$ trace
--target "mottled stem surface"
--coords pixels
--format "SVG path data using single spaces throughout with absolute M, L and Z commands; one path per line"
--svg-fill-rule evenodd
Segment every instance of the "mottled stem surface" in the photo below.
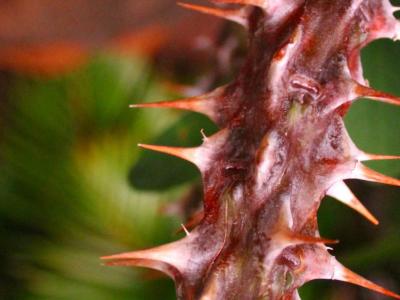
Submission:
M 176 281 L 178 299 L 250 299 L 298 299 L 297 288 L 314 279 L 331 279 L 351 282 L 394 297 L 398 296 L 364 279 L 345 268 L 330 254 L 326 245 L 335 242 L 319 237 L 317 214 L 322 198 L 328 194 L 358 211 L 374 223 L 378 222 L 346 186 L 343 180 L 353 178 L 400 185 L 400 181 L 377 173 L 365 167 L 360 161 L 372 159 L 396 159 L 397 157 L 367 154 L 359 150 L 352 142 L 344 126 L 343 117 L 354 100 L 364 97 L 399 105 L 397 97 L 369 88 L 363 77 L 360 59 L 361 48 L 377 38 L 397 38 L 399 25 L 393 15 L 394 9 L 387 0 L 214 0 L 216 8 L 208 8 L 185 4 L 183 6 L 228 19 L 246 27 L 248 31 L 248 56 L 240 72 L 233 82 L 202 96 L 176 101 L 136 105 L 142 107 L 168 107 L 191 110 L 206 114 L 221 128 L 215 135 L 204 139 L 203 145 L 197 148 L 174 148 L 162 146 L 140 145 L 146 148 L 178 156 L 197 165 L 202 174 L 204 191 L 204 219 L 186 238 L 170 244 L 151 249 L 106 257 L 110 264 L 146 266 L 164 271 Z

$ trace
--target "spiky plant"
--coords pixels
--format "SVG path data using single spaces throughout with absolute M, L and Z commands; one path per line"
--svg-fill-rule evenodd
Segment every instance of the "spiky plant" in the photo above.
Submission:
M 380 174 L 363 165 L 361 161 L 372 160 L 396 159 L 400 157 L 364 153 L 354 145 L 345 128 L 343 118 L 352 103 L 363 97 L 398 105 L 400 100 L 392 95 L 370 88 L 364 78 L 360 61 L 360 50 L 372 41 L 382 38 L 396 39 L 400 33 L 399 24 L 393 15 L 396 9 L 386 0 L 213 0 L 219 7 L 209 8 L 186 4 L 181 6 L 234 21 L 246 27 L 248 31 L 248 56 L 235 80 L 231 83 L 202 96 L 177 101 L 139 105 L 135 107 L 168 107 L 195 111 L 205 114 L 222 129 L 212 137 L 204 137 L 204 144 L 197 148 L 179 148 L 145 145 L 141 147 L 178 156 L 195 164 L 202 173 L 204 193 L 204 217 L 198 226 L 183 239 L 157 248 L 105 257 L 109 264 L 143 266 L 163 271 L 175 280 L 178 299 L 299 299 L 297 289 L 305 283 L 315 279 L 329 279 L 350 282 L 399 299 L 399 296 L 355 274 L 337 261 L 326 245 L 336 242 L 319 237 L 317 211 L 324 196 L 329 195 L 348 205 L 376 224 L 376 219 L 355 197 L 343 181 L 347 179 L 359 179 L 400 186 L 400 181 Z M 234 8 L 223 9 L 226 4 L 235 4 Z

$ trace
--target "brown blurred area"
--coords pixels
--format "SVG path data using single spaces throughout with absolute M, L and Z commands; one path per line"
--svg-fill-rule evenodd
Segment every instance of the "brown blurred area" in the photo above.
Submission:
M 117 51 L 126 54 L 139 54 L 151 57 L 158 57 L 170 59 L 182 55 L 198 56 L 200 60 L 204 59 L 202 50 L 207 44 L 207 39 L 215 39 L 218 33 L 221 21 L 215 18 L 204 16 L 194 12 L 187 11 L 176 5 L 175 0 L 26 0 L 1 0 L 0 5 L 0 69 L 28 74 L 52 76 L 69 71 L 83 64 L 92 53 L 101 50 Z M 190 1 L 194 3 L 204 3 L 204 1 Z

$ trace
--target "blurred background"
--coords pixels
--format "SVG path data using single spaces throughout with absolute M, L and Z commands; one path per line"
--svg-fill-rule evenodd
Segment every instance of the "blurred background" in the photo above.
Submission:
M 176 7 L 174 0 L 75 0 L 65 1 L 43 0 L 2 0 L 0 7 L 0 299 L 85 299 L 89 300 L 130 299 L 175 299 L 174 284 L 161 274 L 149 270 L 102 266 L 99 256 L 155 246 L 182 237 L 179 227 L 197 213 L 201 196 L 201 184 L 196 169 L 184 161 L 138 149 L 137 142 L 184 146 L 199 145 L 203 128 L 208 136 L 216 130 L 212 123 L 200 115 L 166 110 L 132 110 L 127 107 L 133 103 L 162 100 L 200 94 L 232 79 L 240 66 L 246 52 L 245 34 L 240 27 Z M 342 241 L 335 248 L 335 256 L 347 266 L 380 284 L 395 291 L 400 292 L 400 189 L 355 181 L 349 183 L 357 195 L 381 222 L 379 227 L 374 226 L 343 205 L 329 198 L 323 201 L 319 216 L 322 235 Z M 369 153 L 400 154 L 400 108 L 365 100 L 355 104 L 346 119 L 347 126 L 357 145 Z M 383 39 L 368 46 L 363 53 L 365 75 L 374 87 L 400 95 L 400 44 Z M 341 283 L 311 282 L 301 289 L 302 299 L 387 299 L 374 293 Z M 392 176 L 400 177 L 400 161 L 369 163 L 372 168 Z

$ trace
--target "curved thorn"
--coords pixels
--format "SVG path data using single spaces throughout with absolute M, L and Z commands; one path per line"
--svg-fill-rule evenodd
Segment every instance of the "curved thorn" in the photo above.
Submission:
M 240 10 L 222 10 L 222 9 L 206 7 L 197 5 L 179 2 L 178 1 L 178 5 L 187 9 L 194 10 L 202 13 L 211 15 L 229 20 L 237 23 L 245 27 L 247 27 L 247 19 L 243 16 L 243 12 Z
M 334 274 L 332 279 L 346 282 L 350 283 L 369 289 L 390 297 L 392 297 L 396 299 L 400 299 L 400 295 L 399 295 L 384 288 L 366 279 L 350 270 L 346 268 L 342 265 L 338 263 L 336 263 L 334 267 Z
M 372 214 L 360 201 L 352 192 L 344 182 L 341 181 L 336 183 L 331 187 L 327 190 L 327 195 L 334 198 L 348 206 L 358 212 L 368 220 L 375 225 L 379 225 L 379 221 Z
M 360 163 L 358 163 L 353 171 L 353 179 L 359 179 L 374 182 L 386 184 L 400 187 L 400 180 L 398 179 L 387 176 L 373 170 Z

